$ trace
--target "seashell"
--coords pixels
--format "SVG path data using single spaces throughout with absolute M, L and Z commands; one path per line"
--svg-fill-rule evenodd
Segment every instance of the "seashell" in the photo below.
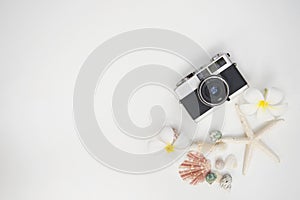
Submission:
M 187 158 L 179 167 L 179 173 L 182 179 L 190 181 L 190 184 L 195 185 L 205 180 L 208 173 L 210 172 L 211 168 L 210 161 L 203 156 L 204 155 L 199 152 L 192 151 L 187 154 Z
M 212 142 L 216 142 L 222 138 L 222 132 L 217 130 L 213 131 L 212 130 L 209 134 L 210 139 Z
M 220 184 L 221 188 L 225 189 L 226 190 L 230 190 L 231 188 L 232 180 L 232 176 L 230 174 L 227 174 L 223 175 L 223 176 L 220 181 Z
M 216 142 L 215 145 L 215 150 L 220 151 L 225 151 L 227 149 L 228 145 L 226 143 L 220 142 Z
M 223 159 L 219 158 L 215 161 L 215 168 L 219 170 L 223 170 L 225 166 L 225 161 L 224 163 Z
M 217 178 L 217 174 L 213 172 L 209 172 L 206 176 L 206 181 L 210 184 L 212 184 Z
M 215 181 L 216 182 L 220 183 L 221 177 L 222 179 L 222 174 L 220 172 L 216 171 L 215 172 L 215 173 L 217 177 Z
M 214 148 L 214 144 L 210 143 L 206 143 L 202 142 L 197 145 L 198 150 L 205 154 L 206 154 Z
M 237 157 L 236 159 L 235 155 L 231 154 L 230 155 L 229 154 L 225 160 L 225 164 L 226 168 L 233 169 L 237 168 Z
M 205 154 L 206 154 L 213 151 L 225 151 L 227 148 L 227 144 L 222 142 L 211 143 L 199 142 L 197 146 L 198 146 L 198 150 Z M 195 149 L 195 146 L 193 146 L 191 147 Z

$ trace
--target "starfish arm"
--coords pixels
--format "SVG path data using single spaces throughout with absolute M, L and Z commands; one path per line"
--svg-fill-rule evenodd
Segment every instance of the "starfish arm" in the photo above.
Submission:
M 280 160 L 279 156 L 275 153 L 274 152 L 274 151 L 269 148 L 265 143 L 260 140 L 259 139 L 256 143 L 257 148 L 258 147 L 270 157 L 275 161 L 278 162 L 280 162 Z
M 235 104 L 236 110 L 238 115 L 244 131 L 247 136 L 249 137 L 253 137 L 254 135 L 254 134 L 245 116 L 241 111 L 238 104 Z
M 261 128 L 255 133 L 255 137 L 256 139 L 260 139 L 265 133 L 279 122 L 284 121 L 283 119 L 276 119 L 274 120 L 269 121 L 266 125 L 265 125 Z
M 246 144 L 250 142 L 249 138 L 245 137 L 223 137 L 219 140 L 222 142 L 227 143 L 241 143 L 245 144 L 246 142 Z
M 247 144 L 245 150 L 244 156 L 243 169 L 242 168 L 243 175 L 246 175 L 246 173 L 248 169 L 252 156 L 253 150 L 253 145 L 255 144 L 251 143 L 249 144 Z

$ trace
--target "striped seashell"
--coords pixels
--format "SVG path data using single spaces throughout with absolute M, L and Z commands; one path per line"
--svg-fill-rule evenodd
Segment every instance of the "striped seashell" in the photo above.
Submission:
M 230 174 L 227 174 L 223 175 L 223 176 L 220 181 L 220 184 L 221 188 L 222 188 L 226 190 L 230 190 L 231 189 L 232 179 L 231 175 Z
M 182 179 L 190 182 L 190 184 L 195 185 L 205 180 L 206 176 L 210 171 L 211 170 L 211 166 L 210 161 L 203 156 L 204 155 L 199 152 L 192 151 L 187 154 L 187 158 L 179 167 L 179 173 Z

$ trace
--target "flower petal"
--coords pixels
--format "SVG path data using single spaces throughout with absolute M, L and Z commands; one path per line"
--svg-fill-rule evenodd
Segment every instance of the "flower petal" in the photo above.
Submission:
M 269 104 L 274 105 L 280 103 L 283 99 L 284 96 L 282 92 L 279 90 L 275 88 L 269 88 L 267 92 L 266 100 Z
M 180 133 L 179 137 L 177 139 L 174 144 L 175 148 L 182 149 L 186 148 L 191 145 L 192 142 L 189 139 L 184 133 Z
M 243 104 L 239 106 L 242 112 L 247 115 L 251 115 L 257 112 L 258 109 L 257 104 Z
M 258 120 L 263 121 L 269 121 L 273 119 L 274 119 L 274 118 L 269 111 L 269 109 L 267 109 L 259 108 L 257 111 L 257 115 L 256 115 Z
M 244 93 L 244 97 L 245 99 L 248 103 L 252 103 L 257 104 L 259 101 L 264 100 L 263 94 L 257 89 L 253 88 L 251 88 L 247 89 Z
M 164 126 L 166 127 L 163 127 L 159 134 L 158 135 L 158 136 L 163 142 L 167 144 L 167 143 L 171 143 L 173 140 L 174 135 L 174 131 L 173 131 L 172 127 L 168 126 Z
M 151 140 L 148 143 L 148 151 L 150 152 L 154 152 L 162 150 L 166 145 L 164 142 L 160 141 L 160 139 L 159 138 L 155 138 Z
M 277 117 L 283 115 L 286 110 L 287 110 L 288 104 L 286 103 L 284 104 L 282 104 L 274 106 L 270 106 L 269 110 L 272 115 Z

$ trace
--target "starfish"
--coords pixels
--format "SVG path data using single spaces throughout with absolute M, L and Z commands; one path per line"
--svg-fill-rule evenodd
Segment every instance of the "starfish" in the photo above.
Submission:
M 268 130 L 279 122 L 284 121 L 283 119 L 275 119 L 268 122 L 265 125 L 255 132 L 252 130 L 245 116 L 241 111 L 238 105 L 236 103 L 235 107 L 244 131 L 245 136 L 239 137 L 222 137 L 219 142 L 230 143 L 241 143 L 246 145 L 245 149 L 243 165 L 243 169 L 242 171 L 244 175 L 245 175 L 248 169 L 250 161 L 251 161 L 252 155 L 254 148 L 258 147 L 270 157 L 277 162 L 281 162 L 279 156 L 275 153 L 262 141 L 261 142 L 261 138 Z

